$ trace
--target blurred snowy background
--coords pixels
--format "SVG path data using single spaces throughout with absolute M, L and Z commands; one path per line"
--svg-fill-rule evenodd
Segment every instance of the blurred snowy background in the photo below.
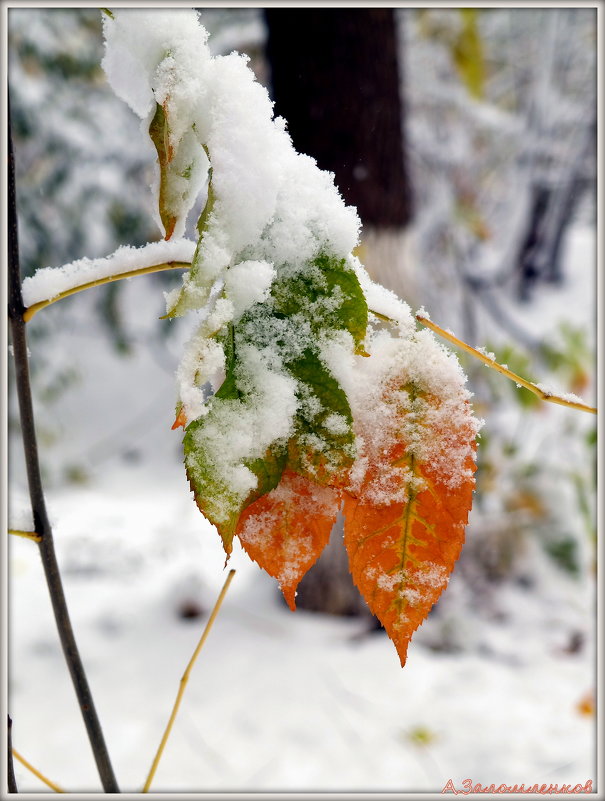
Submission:
M 481 365 L 464 358 L 478 413 L 486 422 L 480 439 L 476 495 L 465 547 L 446 592 L 412 642 L 407 666 L 401 670 L 394 648 L 365 615 L 343 617 L 285 608 L 272 581 L 238 551 L 230 563 L 238 573 L 195 672 L 154 784 L 155 791 L 440 791 L 447 782 L 581 784 L 596 777 L 595 687 L 596 421 L 592 416 L 541 402 Z M 596 403 L 596 8 L 462 10 L 405 8 L 395 12 L 405 129 L 405 156 L 414 210 L 405 232 L 405 281 L 388 263 L 373 269 L 374 276 L 470 343 L 484 346 L 518 373 Z M 184 669 L 225 575 L 219 538 L 193 504 L 182 466 L 180 434 L 169 430 L 174 418 L 174 372 L 192 320 L 163 321 L 163 292 L 179 284 L 180 276 L 162 274 L 114 284 L 64 301 L 37 315 L 28 328 L 41 460 L 68 600 L 121 788 L 134 793 L 142 786 Z M 9 76 L 23 274 L 159 238 L 150 210 L 150 165 L 135 115 L 110 91 L 100 66 L 103 50 L 98 9 L 9 9 Z M 67 790 L 97 792 L 98 780 L 59 647 L 35 545 L 12 537 L 9 547 L 9 704 L 15 748 Z M 270 84 L 265 17 L 260 9 L 202 9 L 214 52 L 246 51 L 260 81 Z M 9 394 L 9 484 L 11 512 L 16 514 L 27 498 L 15 398 Z M 44 786 L 17 763 L 21 791 L 43 792 Z

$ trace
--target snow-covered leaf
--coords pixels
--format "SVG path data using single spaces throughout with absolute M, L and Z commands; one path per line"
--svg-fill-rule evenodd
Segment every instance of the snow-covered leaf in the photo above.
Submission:
M 189 273 L 189 280 L 193 282 L 204 283 L 200 278 L 200 272 L 203 268 L 203 247 L 204 237 L 208 227 L 209 218 L 214 206 L 215 200 L 215 194 L 212 182 L 212 166 L 208 171 L 208 182 L 207 199 L 199 218 L 196 227 L 198 234 L 198 239 L 191 266 Z M 170 318 L 180 316 L 187 311 L 187 294 L 185 288 L 181 287 L 171 300 L 170 306 L 165 317 Z M 212 282 L 208 282 L 207 289 L 209 290 Z M 161 203 L 161 187 L 160 189 L 160 205 Z
M 472 503 L 475 441 L 476 429 L 467 407 L 459 410 L 459 414 L 439 415 L 440 397 L 423 392 L 413 381 L 394 389 L 386 402 L 397 407 L 402 399 L 408 402 L 394 410 L 400 424 L 392 433 L 392 442 L 373 451 L 370 464 L 356 496 L 345 494 L 345 541 L 352 576 L 373 613 L 379 618 L 396 647 L 403 667 L 411 635 L 424 620 L 446 586 L 464 541 L 464 530 Z M 449 471 L 439 462 L 423 457 L 422 440 L 428 438 L 455 453 L 466 452 L 462 471 Z M 391 493 L 403 490 L 401 499 L 389 502 L 376 495 L 376 489 L 394 468 L 401 486 L 391 486 Z
M 300 409 L 296 419 L 296 433 L 289 443 L 288 462 L 291 469 L 321 484 L 344 485 L 355 455 L 354 448 L 355 441 L 351 409 L 345 392 L 316 355 L 310 351 L 305 351 L 301 357 L 288 365 L 288 369 L 297 380 L 300 403 Z
M 293 275 L 277 280 L 272 290 L 276 313 L 287 315 L 301 314 L 308 319 L 314 333 L 320 333 L 327 328 L 349 331 L 358 349 L 362 350 L 368 319 L 368 306 L 356 274 L 346 263 L 346 259 L 338 259 L 325 253 L 320 253 L 307 267 Z
M 243 513 L 237 527 L 237 534 L 244 549 L 260 566 L 276 579 L 290 608 L 294 611 L 296 590 L 301 579 L 317 560 L 327 543 L 340 506 L 340 495 L 337 490 L 321 486 L 287 469 L 277 487 L 254 502 Z

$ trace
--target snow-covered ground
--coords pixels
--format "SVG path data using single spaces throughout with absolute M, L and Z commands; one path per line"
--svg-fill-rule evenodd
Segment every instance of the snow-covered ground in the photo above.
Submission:
M 272 581 L 238 549 L 228 565 L 237 571 L 221 612 L 192 675 L 175 727 L 152 787 L 156 792 L 283 791 L 440 792 L 450 778 L 459 789 L 466 778 L 484 784 L 583 784 L 596 778 L 596 722 L 578 706 L 595 688 L 595 589 L 589 575 L 575 581 L 541 559 L 533 588 L 508 583 L 497 591 L 497 615 L 463 613 L 466 588 L 455 571 L 446 593 L 458 639 L 469 646 L 451 653 L 434 650 L 434 634 L 444 620 L 432 615 L 413 639 L 403 671 L 394 648 L 382 632 L 366 633 L 364 622 L 286 609 Z M 54 344 L 47 356 L 55 369 L 70 364 L 78 378 L 54 406 L 36 402 L 49 506 L 73 621 L 121 789 L 140 791 L 169 714 L 181 677 L 226 574 L 219 537 L 194 506 L 180 459 L 180 433 L 169 430 L 174 418 L 174 371 L 187 330 L 183 322 L 164 323 L 175 328 L 169 341 L 157 339 L 155 320 L 165 311 L 161 290 L 151 277 L 128 281 L 121 302 L 129 330 L 137 339 L 132 356 L 118 359 L 91 320 L 94 290 L 43 311 Z M 35 544 L 13 536 L 9 544 L 9 704 L 15 749 L 68 791 L 98 792 L 100 786 L 57 639 Z M 573 229 L 568 242 L 569 284 L 540 292 L 525 313 L 545 334 L 564 319 L 583 320 L 594 334 L 594 233 L 585 227 Z M 11 450 L 11 501 L 14 510 L 26 495 L 17 440 Z M 43 792 L 47 789 L 17 762 L 17 782 L 22 792 Z M 202 616 L 185 619 L 178 613 L 184 605 L 201 607 Z M 544 414 L 578 414 L 554 407 Z M 576 634 L 584 647 L 569 647 Z M 67 473 L 80 482 L 65 483 Z

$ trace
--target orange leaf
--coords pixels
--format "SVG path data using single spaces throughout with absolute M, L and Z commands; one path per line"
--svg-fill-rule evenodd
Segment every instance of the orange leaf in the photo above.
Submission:
M 180 427 L 186 428 L 187 424 L 187 418 L 183 407 L 181 407 L 171 428 L 172 431 Z
M 595 703 L 594 694 L 591 690 L 584 695 L 576 705 L 576 709 L 579 714 L 585 716 L 593 716 L 595 713 Z
M 327 543 L 339 509 L 341 500 L 340 493 L 332 488 L 322 487 L 287 469 L 275 489 L 259 498 L 242 512 L 236 531 L 244 549 L 252 559 L 277 580 L 290 609 L 294 611 L 296 589 L 303 576 L 317 560 Z
M 472 502 L 476 426 L 470 416 L 465 414 L 439 417 L 431 412 L 439 409 L 440 399 L 426 394 L 422 397 L 425 417 L 419 416 L 418 409 L 409 415 L 413 422 L 410 436 L 409 422 L 402 411 L 399 432 L 407 425 L 409 437 L 417 440 L 418 434 L 430 438 L 431 447 L 440 450 L 439 459 L 424 457 L 422 449 L 410 447 L 400 434 L 386 451 L 382 441 L 380 447 L 369 447 L 370 464 L 358 493 L 345 495 L 345 543 L 353 578 L 373 613 L 378 617 L 396 647 L 403 667 L 412 634 L 425 619 L 445 588 L 464 541 L 464 529 Z M 398 469 L 401 495 L 392 503 L 377 494 L 377 488 L 389 484 L 392 493 Z M 443 455 L 449 451 L 456 454 L 458 475 L 444 468 Z M 466 454 L 460 463 L 460 453 Z

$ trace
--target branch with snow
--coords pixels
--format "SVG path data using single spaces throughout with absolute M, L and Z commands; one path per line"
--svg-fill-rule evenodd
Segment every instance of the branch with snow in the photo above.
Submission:
M 112 254 L 106 257 L 97 259 L 83 258 L 57 268 L 50 267 L 38 269 L 33 276 L 24 279 L 22 286 L 23 299 L 26 309 L 24 316 L 27 322 L 41 308 L 65 296 L 89 287 L 137 274 L 176 267 L 189 267 L 195 248 L 195 242 L 185 239 L 153 242 L 138 248 L 127 246 L 121 246 Z

